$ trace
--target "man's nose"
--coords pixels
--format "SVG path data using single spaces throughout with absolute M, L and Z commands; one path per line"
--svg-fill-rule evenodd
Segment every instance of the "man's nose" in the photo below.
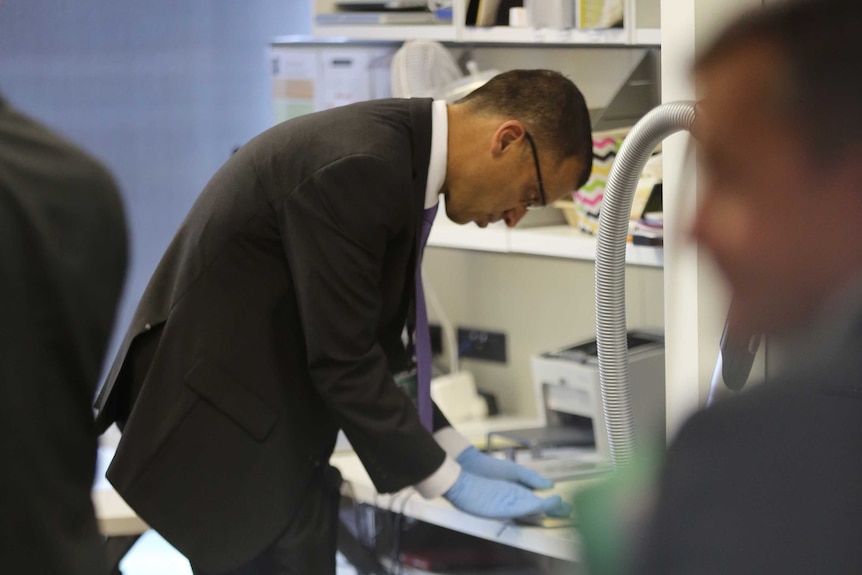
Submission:
M 513 208 L 506 210 L 503 214 L 503 219 L 508 227 L 513 227 L 523 218 L 526 213 L 526 208 L 518 206 L 520 207 Z

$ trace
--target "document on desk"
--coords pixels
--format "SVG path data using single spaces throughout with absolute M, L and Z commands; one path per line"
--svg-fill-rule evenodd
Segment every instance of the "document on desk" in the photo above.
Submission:
M 613 468 L 611 463 L 601 459 L 590 460 L 583 456 L 567 457 L 540 459 L 531 459 L 519 461 L 520 464 L 556 482 L 582 479 L 611 472 Z
M 581 490 L 604 480 L 604 476 L 593 476 L 588 478 L 580 479 L 573 481 L 565 481 L 556 483 L 552 488 L 545 490 L 538 490 L 533 493 L 539 496 L 545 498 L 555 495 L 559 495 L 562 499 L 574 507 L 574 500 L 577 493 Z M 546 528 L 556 528 L 571 527 L 578 524 L 573 510 L 571 517 L 565 518 L 552 517 L 542 514 L 529 515 L 523 517 L 517 518 L 515 522 L 523 525 L 538 526 Z

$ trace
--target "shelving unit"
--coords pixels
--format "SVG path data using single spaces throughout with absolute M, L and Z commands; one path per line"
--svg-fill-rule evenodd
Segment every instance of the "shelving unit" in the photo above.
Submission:
M 411 39 L 436 40 L 442 42 L 454 42 L 458 40 L 455 27 L 450 24 L 439 24 L 413 25 L 320 25 L 314 24 L 312 28 L 312 36 L 319 38 L 325 38 L 329 40 L 336 38 L 342 38 L 356 40 L 394 41 L 405 41 Z
M 570 29 L 495 27 L 466 26 L 466 0 L 455 0 L 453 4 L 453 20 L 433 24 L 411 25 L 336 25 L 319 24 L 314 18 L 312 26 L 312 36 L 319 38 L 349 38 L 355 40 L 385 40 L 402 41 L 412 39 L 421 39 L 468 44 L 519 44 L 657 46 L 662 42 L 657 15 L 659 10 L 660 0 L 624 0 L 625 21 L 622 28 L 588 30 L 580 29 Z M 333 13 L 337 11 L 336 0 L 312 0 L 312 15 Z

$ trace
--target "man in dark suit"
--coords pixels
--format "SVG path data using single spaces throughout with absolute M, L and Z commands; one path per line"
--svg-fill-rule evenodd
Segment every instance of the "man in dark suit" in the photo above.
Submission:
M 479 454 L 435 412 L 434 434 L 424 428 L 409 397 L 397 387 L 393 377 L 412 363 L 401 337 L 412 307 L 423 215 L 443 194 L 448 217 L 458 223 L 474 222 L 483 227 L 500 219 L 514 226 L 529 207 L 548 204 L 577 188 L 589 175 L 592 145 L 588 113 L 582 95 L 568 79 L 550 71 L 515 71 L 502 74 L 460 102 L 449 105 L 424 99 L 365 102 L 302 117 L 273 127 L 242 147 L 213 177 L 191 210 L 150 281 L 97 403 L 102 430 L 115 420 L 124 432 L 107 478 L 143 518 L 188 557 L 197 573 L 334 573 L 338 475 L 327 463 L 340 428 L 344 431 L 379 491 L 392 492 L 413 484 L 424 497 L 444 495 L 461 510 L 492 517 L 511 517 L 534 512 L 565 513 L 559 499 L 540 499 L 528 488 L 547 484 L 523 469 Z
M 806 0 L 776 3 L 743 18 L 727 29 L 696 63 L 696 78 L 704 96 L 695 126 L 705 177 L 692 234 L 715 258 L 732 291 L 733 305 L 728 325 L 736 334 L 766 333 L 770 338 L 769 350 L 782 352 L 781 373 L 739 396 L 723 400 L 690 418 L 671 445 L 662 471 L 657 503 L 635 572 L 652 574 L 801 573 L 861 573 L 862 569 L 862 327 L 862 119 L 862 80 L 856 70 L 862 60 L 862 5 L 856 0 Z
M 0 99 L 0 319 L 0 455 L 3 459 L 0 488 L 0 556 L 3 572 L 90 575 L 107 570 L 90 496 L 96 465 L 97 441 L 91 407 L 126 270 L 126 228 L 120 197 L 112 177 L 100 163 L 48 129 L 16 111 Z

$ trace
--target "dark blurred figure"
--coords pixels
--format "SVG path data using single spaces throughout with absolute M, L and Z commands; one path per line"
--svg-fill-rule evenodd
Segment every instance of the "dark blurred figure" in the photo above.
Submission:
M 858 71 L 862 58 L 862 4 L 857 0 L 810 0 L 772 3 L 732 24 L 702 55 L 695 65 L 696 82 L 704 96 L 695 127 L 705 179 L 692 234 L 712 255 L 729 283 L 734 304 L 729 323 L 744 333 L 765 333 L 784 357 L 780 374 L 738 396 L 724 400 L 690 418 L 670 447 L 661 477 L 657 507 L 647 532 L 638 574 L 862 573 L 862 237 L 862 80 Z
M 93 575 L 107 571 L 90 495 L 96 465 L 97 439 L 94 429 L 92 399 L 99 378 L 125 274 L 127 255 L 125 218 L 116 185 L 107 171 L 95 160 L 38 123 L 16 112 L 0 99 L 0 434 L 2 465 L 0 492 L 0 570 L 8 574 Z

